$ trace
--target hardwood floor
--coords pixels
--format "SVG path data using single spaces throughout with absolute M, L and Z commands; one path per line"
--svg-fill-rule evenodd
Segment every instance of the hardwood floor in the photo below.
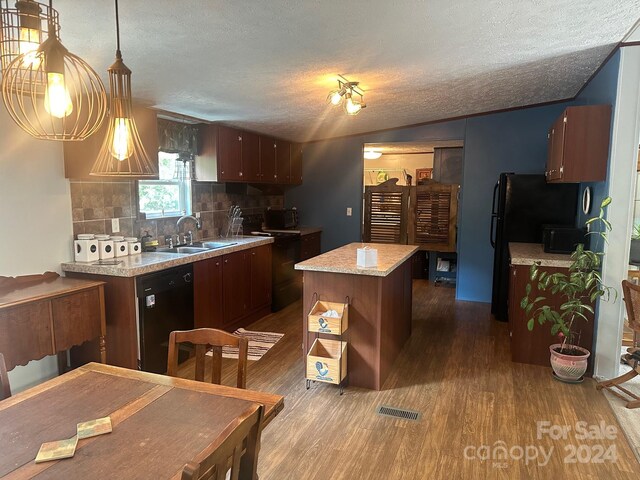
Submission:
M 454 290 L 418 281 L 414 282 L 413 331 L 381 392 L 348 387 L 341 398 L 335 386 L 314 383 L 308 392 L 305 388 L 302 354 L 302 308 L 299 302 L 252 325 L 249 329 L 285 333 L 284 338 L 258 362 L 249 362 L 247 388 L 285 395 L 285 409 L 263 432 L 258 471 L 261 480 L 458 479 L 636 479 L 640 473 L 640 467 L 605 399 L 590 379 L 579 385 L 566 385 L 553 380 L 549 368 L 511 363 L 506 325 L 491 319 L 488 305 L 468 302 L 455 302 Z M 579 420 L 593 426 L 602 422 L 618 429 L 613 440 L 579 440 L 575 428 Z M 375 415 L 380 404 L 420 411 L 423 415 L 417 423 Z M 547 435 L 537 438 L 538 421 L 571 428 L 565 439 L 554 440 Z M 233 384 L 235 378 L 234 361 L 225 361 L 225 384 Z M 517 456 L 528 446 L 529 453 L 538 452 L 538 459 L 526 460 Z M 615 452 L 615 462 L 595 463 L 603 459 L 602 452 Z M 504 460 L 490 455 L 501 452 L 499 445 L 511 451 Z M 578 448 L 578 456 L 570 457 L 572 445 Z M 180 374 L 188 376 L 190 368 L 186 364 Z M 488 451 L 490 458 L 484 461 L 478 458 Z M 549 460 L 543 461 L 541 447 Z M 572 458 L 578 463 L 564 463 Z

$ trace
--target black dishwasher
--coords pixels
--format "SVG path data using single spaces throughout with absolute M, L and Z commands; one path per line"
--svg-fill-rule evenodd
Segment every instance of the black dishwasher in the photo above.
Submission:
M 157 373 L 165 373 L 167 369 L 168 343 L 170 332 L 176 330 L 194 329 L 193 287 L 193 269 L 191 264 L 164 270 L 139 277 L 136 283 L 138 302 L 140 349 L 140 370 Z M 188 352 L 180 350 L 179 361 L 187 360 Z

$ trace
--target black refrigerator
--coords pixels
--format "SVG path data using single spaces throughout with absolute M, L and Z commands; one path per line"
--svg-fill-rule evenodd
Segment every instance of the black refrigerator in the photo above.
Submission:
M 575 226 L 577 211 L 579 185 L 566 183 L 547 183 L 544 175 L 537 175 L 502 173 L 494 188 L 490 232 L 490 239 L 494 252 L 492 303 L 491 311 L 497 320 L 508 321 L 508 300 L 510 256 L 508 246 L 509 242 L 542 243 L 542 226 L 546 224 Z

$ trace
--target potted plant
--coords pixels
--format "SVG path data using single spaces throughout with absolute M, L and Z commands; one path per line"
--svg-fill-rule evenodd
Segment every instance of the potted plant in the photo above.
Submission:
M 578 244 L 571 256 L 571 264 L 567 272 L 550 273 L 542 270 L 540 261 L 534 262 L 530 270 L 530 281 L 526 287 L 526 295 L 522 300 L 520 305 L 525 311 L 528 317 L 527 328 L 531 331 L 536 323 L 540 325 L 550 324 L 551 334 L 560 337 L 561 341 L 550 346 L 551 363 L 556 379 L 569 382 L 580 382 L 587 368 L 587 360 L 590 354 L 588 350 L 579 346 L 579 335 L 575 328 L 579 322 L 587 321 L 594 316 L 593 304 L 600 296 L 608 300 L 612 293 L 618 295 L 614 289 L 603 284 L 600 272 L 602 253 L 598 247 L 601 242 L 593 241 L 593 250 L 585 249 L 583 244 Z M 603 243 L 607 241 L 607 235 L 611 230 L 611 225 L 604 217 L 605 211 L 612 199 L 608 197 L 602 201 L 599 215 L 586 221 L 586 225 L 589 229 L 589 234 L 597 236 Z M 554 308 L 546 302 L 545 292 L 560 297 L 563 301 L 559 308 Z M 537 287 L 539 296 L 532 298 L 533 284 Z

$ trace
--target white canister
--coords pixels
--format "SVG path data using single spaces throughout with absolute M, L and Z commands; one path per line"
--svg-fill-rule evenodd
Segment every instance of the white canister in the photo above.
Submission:
M 121 241 L 114 241 L 115 258 L 116 257 L 121 257 L 126 256 L 129 254 L 128 247 L 128 242 L 127 242 L 123 240 Z
M 74 255 L 75 261 L 80 262 L 91 262 L 99 260 L 98 241 L 94 239 L 92 240 L 74 240 Z
M 141 246 L 141 242 L 138 242 L 138 241 L 137 237 L 125 237 L 124 240 L 128 242 L 129 255 L 131 255 L 138 254 L 142 252 Z
M 115 253 L 114 250 L 114 241 L 107 239 L 102 240 L 98 240 L 99 251 L 99 255 L 100 259 L 108 259 L 113 258 Z

